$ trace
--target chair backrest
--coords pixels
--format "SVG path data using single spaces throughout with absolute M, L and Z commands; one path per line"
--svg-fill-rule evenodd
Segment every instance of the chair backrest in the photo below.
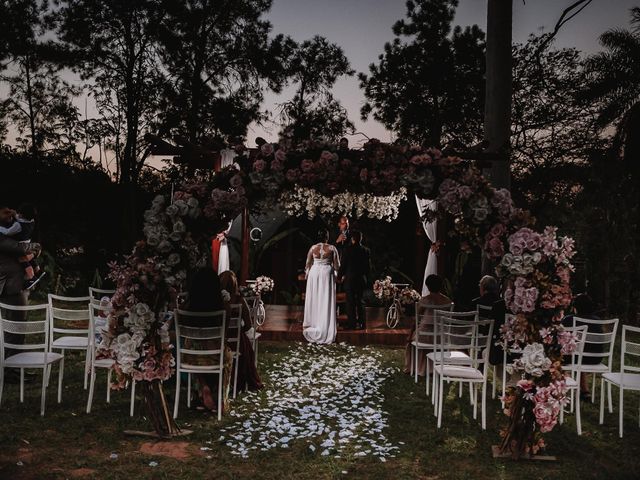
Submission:
M 454 304 L 425 304 L 415 303 L 415 323 L 416 341 L 423 343 L 435 344 L 435 327 L 437 311 L 448 312 L 453 311 Z M 429 313 L 432 317 L 431 322 L 421 323 Z M 419 339 L 426 336 L 431 337 L 431 338 Z
M 89 311 L 90 297 L 66 297 L 52 294 L 48 294 L 48 299 L 50 326 L 51 328 L 50 335 L 50 341 L 54 342 L 57 333 L 66 336 L 80 336 L 84 337 L 89 335 L 89 323 L 90 318 Z M 63 303 L 65 307 L 56 306 Z
M 218 366 L 222 366 L 224 362 L 225 332 L 226 324 L 226 311 L 222 310 L 210 312 L 195 312 L 177 309 L 174 315 L 176 334 L 176 344 L 177 348 L 176 363 L 179 369 L 183 362 L 183 355 L 206 357 L 218 357 Z M 192 326 L 193 323 L 200 323 L 204 326 Z
M 94 303 L 89 304 L 89 343 L 90 347 L 95 347 L 97 336 L 103 333 L 99 330 L 108 326 L 108 316 L 112 309 L 110 305 L 101 305 Z
M 589 330 L 593 330 L 592 325 L 600 328 L 602 333 L 598 333 L 591 331 L 588 331 L 586 338 L 586 345 L 596 345 L 601 348 L 602 352 L 593 352 L 585 351 L 582 358 L 591 357 L 601 358 L 607 365 L 611 369 L 617 331 L 619 320 L 618 318 L 601 320 L 588 319 L 575 316 L 573 318 L 573 327 L 583 325 L 587 326 Z
M 567 327 L 563 328 L 565 332 L 573 333 L 575 335 L 576 347 L 571 355 L 572 359 L 571 364 L 575 366 L 575 371 L 579 371 L 581 366 L 586 342 L 588 334 L 588 329 L 586 325 L 581 326 Z
M 477 368 L 482 364 L 485 376 L 488 370 L 484 367 L 488 362 L 488 353 L 493 333 L 494 319 L 485 319 L 481 320 L 477 319 L 477 312 L 451 312 L 452 314 L 457 315 L 463 314 L 462 318 L 457 318 L 452 315 L 443 315 L 439 316 L 440 320 L 437 328 L 439 333 L 438 342 L 439 360 L 446 364 L 449 358 L 451 358 L 450 353 L 454 351 L 467 351 L 472 359 L 473 365 Z M 472 313 L 476 316 L 468 315 Z
M 89 287 L 89 297 L 91 297 L 91 299 L 98 299 L 98 300 L 104 296 L 110 297 L 114 295 L 116 291 L 117 290 L 111 289 L 101 289 L 93 287 Z
M 251 323 L 250 327 L 256 329 L 258 326 L 256 319 L 257 308 L 260 298 L 256 295 L 249 296 L 243 296 L 242 299 L 245 306 L 249 312 L 249 315 Z
M 40 351 L 44 353 L 49 352 L 49 336 L 50 332 L 49 319 L 49 308 L 47 304 L 22 306 L 17 306 L 0 303 L 0 363 L 4 363 L 5 353 L 5 349 L 29 351 Z M 5 336 L 7 333 L 24 337 L 24 343 L 10 343 L 6 341 Z M 9 318 L 17 314 L 27 316 L 26 321 L 17 321 Z M 29 319 L 30 316 L 37 317 L 37 319 Z
M 476 309 L 478 316 L 479 319 L 489 319 L 493 318 L 493 308 L 494 307 L 485 305 L 477 304 Z
M 627 325 L 623 325 L 622 330 L 621 361 L 621 365 L 620 369 L 622 373 L 628 372 L 633 373 L 640 373 L 640 328 Z
M 243 304 L 231 304 L 226 328 L 227 334 L 227 343 L 235 343 L 239 348 L 239 343 L 240 337 L 242 330 L 242 314 Z

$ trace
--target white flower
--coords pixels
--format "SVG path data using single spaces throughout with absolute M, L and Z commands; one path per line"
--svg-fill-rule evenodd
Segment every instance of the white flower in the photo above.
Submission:
M 533 343 L 525 346 L 522 351 L 522 355 L 519 361 L 526 373 L 536 377 L 540 377 L 551 367 L 552 363 L 550 359 L 545 354 L 543 345 L 539 343 Z
M 173 217 L 177 216 L 179 211 L 177 206 L 175 204 L 171 204 L 173 205 L 169 205 L 166 209 L 165 212 L 168 216 Z
M 183 233 L 186 231 L 186 227 L 184 223 L 180 219 L 173 224 L 173 231 L 179 233 Z
M 181 260 L 180 255 L 177 253 L 171 253 L 167 258 L 166 262 L 168 263 L 166 264 L 172 267 L 175 266 L 179 264 Z
M 221 295 L 224 302 L 228 302 L 231 300 L 231 296 L 229 292 L 228 291 L 223 289 L 222 291 L 221 289 Z

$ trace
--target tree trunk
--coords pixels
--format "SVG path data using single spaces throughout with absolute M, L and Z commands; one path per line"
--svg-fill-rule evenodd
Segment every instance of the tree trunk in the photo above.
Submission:
M 33 103 L 33 94 L 31 82 L 31 69 L 30 62 L 31 60 L 29 54 L 26 54 L 24 61 L 24 67 L 26 86 L 26 93 L 28 106 L 31 141 L 31 152 L 34 156 L 38 153 L 38 148 L 36 142 L 36 134 L 35 117 Z
M 501 188 L 510 188 L 510 133 L 512 78 L 512 0 L 488 0 L 487 21 L 486 64 L 486 78 L 484 136 L 488 143 L 487 152 L 498 154 L 498 159 L 494 160 L 490 168 L 485 172 L 494 186 Z

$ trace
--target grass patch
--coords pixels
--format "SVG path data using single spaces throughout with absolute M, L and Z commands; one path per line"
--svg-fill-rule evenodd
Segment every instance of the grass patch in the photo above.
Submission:
M 87 394 L 82 387 L 82 366 L 79 355 L 66 360 L 63 404 L 56 404 L 57 370 L 53 371 L 48 396 L 46 417 L 39 417 L 39 378 L 27 386 L 24 406 L 18 403 L 18 385 L 6 385 L 0 416 L 0 479 L 35 479 L 92 478 L 111 479 L 180 478 L 329 479 L 333 478 L 506 479 L 516 478 L 551 479 L 640 478 L 640 430 L 638 426 L 638 395 L 626 394 L 625 438 L 620 440 L 617 434 L 617 391 L 614 390 L 614 414 L 605 414 L 605 426 L 598 425 L 598 404 L 583 404 L 583 437 L 577 437 L 573 415 L 566 415 L 564 424 L 546 437 L 550 453 L 559 457 L 557 462 L 516 462 L 492 459 L 489 447 L 499 441 L 497 432 L 503 421 L 498 400 L 490 401 L 487 430 L 483 432 L 473 418 L 466 388 L 462 398 L 457 397 L 457 388 L 451 388 L 444 409 L 443 429 L 437 430 L 430 400 L 424 395 L 424 383 L 415 385 L 412 378 L 398 372 L 383 385 L 384 407 L 389 416 L 389 426 L 385 434 L 393 444 L 401 446 L 397 456 L 384 463 L 375 457 L 345 458 L 321 457 L 318 451 L 312 453 L 305 442 L 293 442 L 289 448 L 253 453 L 246 460 L 230 454 L 227 447 L 217 442 L 221 429 L 237 420 L 227 415 L 220 424 L 211 416 L 181 408 L 180 426 L 194 430 L 193 435 L 175 441 L 176 447 L 189 457 L 181 460 L 154 454 L 148 440 L 123 436 L 124 429 L 149 430 L 145 418 L 128 416 L 129 392 L 112 392 L 112 404 L 106 404 L 106 373 L 101 371 L 98 375 L 92 414 L 85 414 Z M 290 343 L 266 343 L 261 344 L 261 370 L 265 372 L 288 352 Z M 401 366 L 404 350 L 391 348 L 379 348 L 385 366 Z M 165 386 L 172 401 L 174 386 Z M 256 406 L 261 404 L 262 394 L 256 397 Z M 118 459 L 109 459 L 114 452 Z M 269 389 L 269 377 L 264 382 Z

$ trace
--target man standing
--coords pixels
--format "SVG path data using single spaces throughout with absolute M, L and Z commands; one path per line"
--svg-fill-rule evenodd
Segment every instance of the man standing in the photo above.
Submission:
M 25 246 L 6 236 L 0 234 L 0 302 L 17 306 L 23 306 L 27 305 L 27 292 L 23 290 L 24 286 L 24 270 L 18 259 L 23 256 L 28 252 Z M 0 206 L 0 225 L 7 227 L 11 224 L 13 217 L 13 211 L 5 206 Z M 24 340 L 24 336 L 5 333 L 5 342 L 10 343 L 18 343 Z M 10 320 L 19 321 L 26 321 L 26 312 L 12 312 L 13 315 L 9 317 Z M 13 379 L 10 375 L 7 380 L 12 381 Z M 7 356 L 13 354 L 8 351 Z
M 345 251 L 349 246 L 351 242 L 350 241 L 351 235 L 349 229 L 349 220 L 347 216 L 344 215 L 339 218 L 338 225 L 340 233 L 339 234 L 335 241 L 336 247 L 338 251 L 341 261 Z
M 362 236 L 361 232 L 355 230 L 351 232 L 351 245 L 345 250 L 340 267 L 339 276 L 343 281 L 347 299 L 347 307 L 348 323 L 347 328 L 352 329 L 364 329 L 366 321 L 363 300 L 363 293 L 368 281 L 368 277 L 370 273 L 370 250 L 362 245 Z

